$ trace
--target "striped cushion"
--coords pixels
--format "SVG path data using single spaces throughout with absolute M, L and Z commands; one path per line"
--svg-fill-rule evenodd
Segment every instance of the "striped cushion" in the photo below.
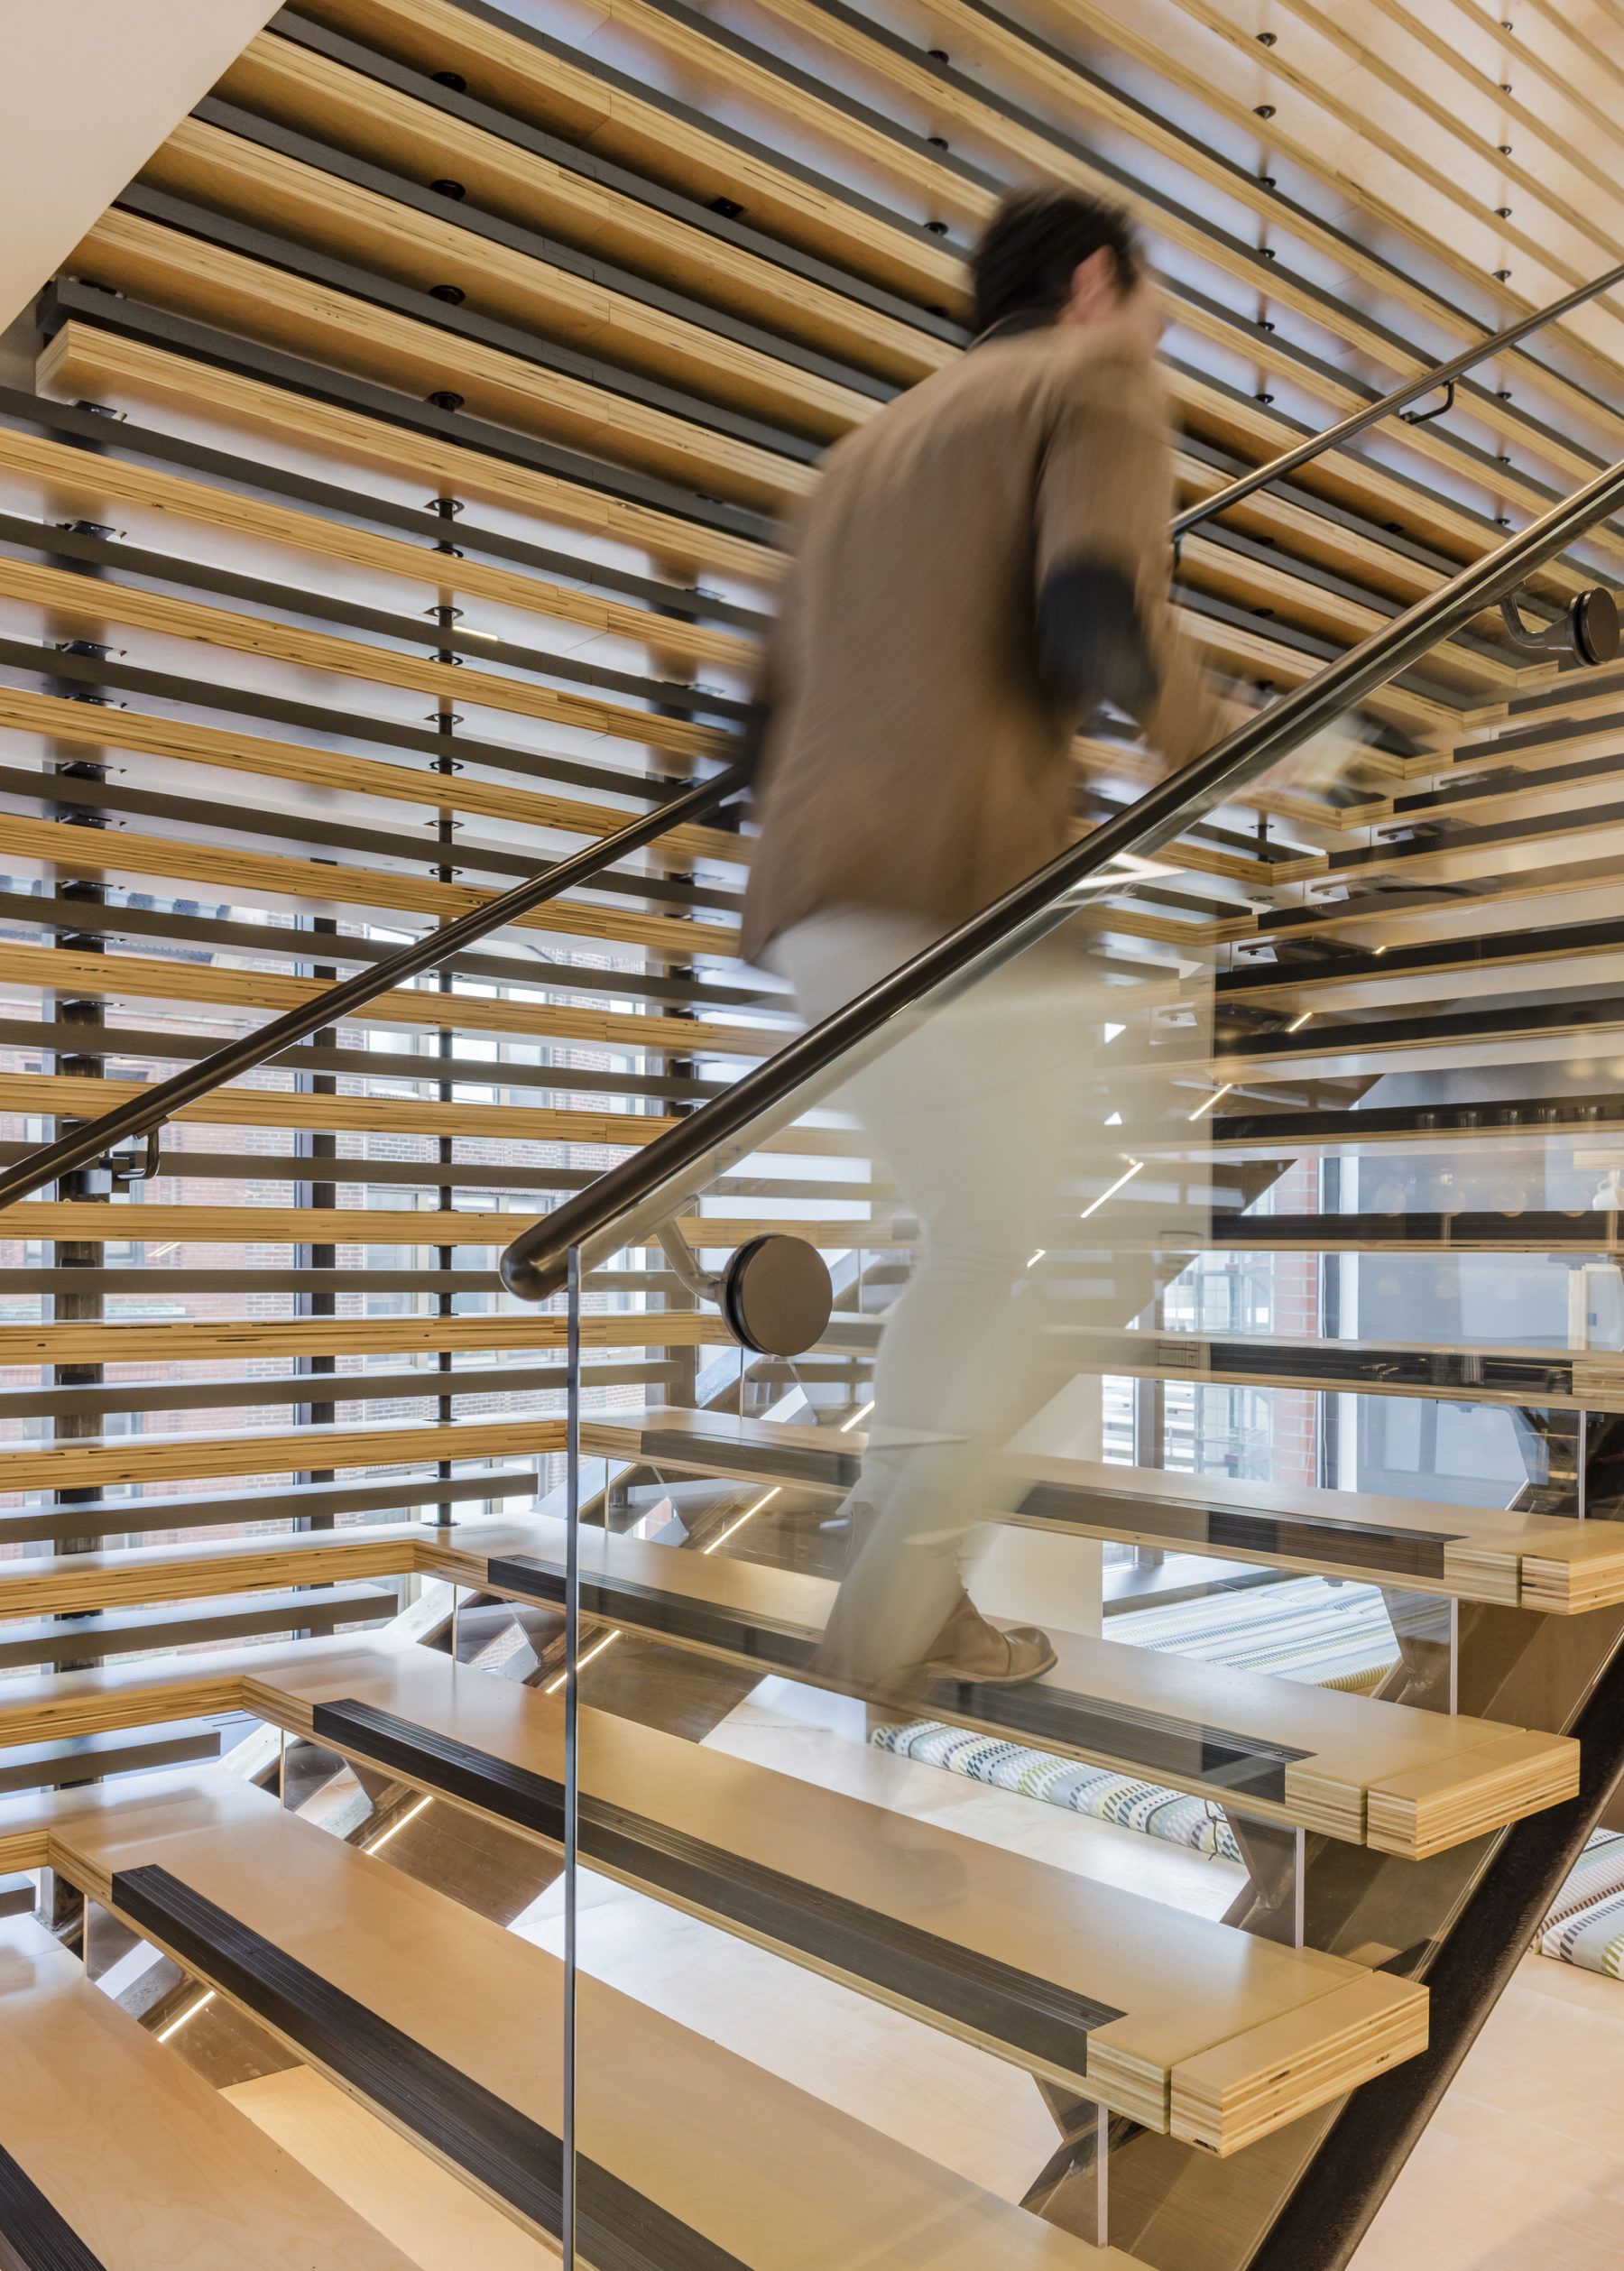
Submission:
M 1239 1860 L 1239 1851 L 1227 1823 L 1204 1801 L 1107 1769 L 1093 1768 L 1030 1749 L 975 1735 L 935 1722 L 878 1729 L 872 1738 L 875 1745 L 906 1758 L 1192 1849 L 1207 1855 Z
M 1392 1631 L 1379 1588 L 1309 1578 L 1115 1616 L 1109 1621 L 1112 1639 L 1324 1685 L 1366 1692 L 1377 1685 L 1397 1654 Z M 1030 1749 L 925 1721 L 875 1731 L 874 1745 L 913 1759 L 1200 1852 L 1238 1862 L 1241 1854 L 1229 1824 L 1211 1803 L 1103 1768 L 1084 1766 Z M 1547 1956 L 1613 1977 L 1624 1977 L 1624 1834 L 1602 1832 L 1594 1835 L 1547 1918 L 1538 1951 Z
M 1540 1954 L 1611 1978 L 1624 1977 L 1624 1834 L 1601 1831 L 1592 1839 L 1550 1915 L 1538 1945 Z

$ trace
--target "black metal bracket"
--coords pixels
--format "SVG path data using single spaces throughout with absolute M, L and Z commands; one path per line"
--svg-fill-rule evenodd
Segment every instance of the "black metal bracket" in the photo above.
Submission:
M 1432 410 L 1426 411 L 1407 411 L 1401 413 L 1402 421 L 1414 426 L 1429 422 L 1448 413 L 1454 406 L 1457 383 L 1452 379 L 1446 383 L 1444 402 Z
M 164 1122 L 161 1122 L 145 1131 L 144 1154 L 139 1165 L 135 1164 L 134 1153 L 110 1152 L 100 1164 L 109 1171 L 116 1182 L 126 1184 L 141 1182 L 156 1177 L 160 1171 L 160 1149 Z

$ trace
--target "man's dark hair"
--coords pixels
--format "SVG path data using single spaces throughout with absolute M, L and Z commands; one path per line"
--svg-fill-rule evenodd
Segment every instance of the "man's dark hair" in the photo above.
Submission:
M 1131 222 L 1122 208 L 1066 190 L 1035 189 L 1014 192 L 1001 201 L 970 262 L 974 287 L 974 327 L 977 336 L 1014 316 L 1053 322 L 1066 302 L 1075 267 L 1103 247 L 1114 254 L 1119 289 L 1130 291 L 1143 273 L 1142 256 Z

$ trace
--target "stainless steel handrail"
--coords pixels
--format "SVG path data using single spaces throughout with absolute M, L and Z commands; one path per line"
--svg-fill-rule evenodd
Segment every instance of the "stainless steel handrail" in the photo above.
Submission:
M 1017 887 L 794 1041 L 713 1101 L 532 1226 L 508 1247 L 499 1266 L 511 1292 L 538 1301 L 563 1289 L 573 1248 L 587 1268 L 633 1240 L 652 1234 L 674 1211 L 814 1100 L 901 1035 L 892 1028 L 918 1017 L 1015 955 L 1094 897 L 1122 889 L 1123 875 L 1105 873 L 1114 861 L 1153 855 L 1243 785 L 1401 671 L 1624 502 L 1624 462 L 1620 462 L 1331 664 Z
M 747 768 L 733 768 L 508 893 L 328 991 L 309 1003 L 202 1059 L 196 1066 L 77 1128 L 0 1173 L 0 1206 L 8 1205 L 99 1158 L 122 1140 L 148 1136 L 148 1173 L 155 1168 L 152 1137 L 180 1109 L 341 1018 L 570 888 L 577 887 L 628 853 L 718 805 L 748 783 Z M 1194 527 L 1366 429 L 1592 298 L 1624 278 L 1623 263 L 1301 443 L 1175 517 L 1170 531 L 1175 542 Z M 1288 706 L 1282 703 L 1268 714 L 1274 719 Z M 1149 808 L 1146 799 L 1125 817 Z M 1361 647 L 1342 660 L 1350 661 L 1367 650 Z
M 1623 263 L 1567 295 L 1426 372 L 1318 434 L 1313 435 L 1177 514 L 1170 525 L 1175 543 L 1195 527 L 1352 439 L 1440 386 L 1450 387 L 1469 370 L 1624 280 Z
M 149 1172 L 152 1165 L 151 1139 L 170 1119 L 220 1085 L 254 1069 L 322 1027 L 337 1023 L 412 976 L 434 968 L 460 951 L 568 890 L 589 882 L 622 857 L 718 806 L 748 784 L 748 767 L 736 764 L 675 797 L 641 817 L 378 963 L 322 990 L 310 1002 L 221 1048 L 195 1065 L 84 1123 L 0 1172 L 0 1208 L 10 1205 L 101 1157 L 115 1144 L 133 1137 L 149 1136 Z M 117 973 L 117 961 L 108 961 L 109 975 Z

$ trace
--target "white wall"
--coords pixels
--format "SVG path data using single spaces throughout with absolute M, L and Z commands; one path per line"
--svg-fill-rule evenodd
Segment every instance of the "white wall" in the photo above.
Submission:
M 0 0 L 0 329 L 24 310 L 115 196 L 272 14 L 276 0 Z

